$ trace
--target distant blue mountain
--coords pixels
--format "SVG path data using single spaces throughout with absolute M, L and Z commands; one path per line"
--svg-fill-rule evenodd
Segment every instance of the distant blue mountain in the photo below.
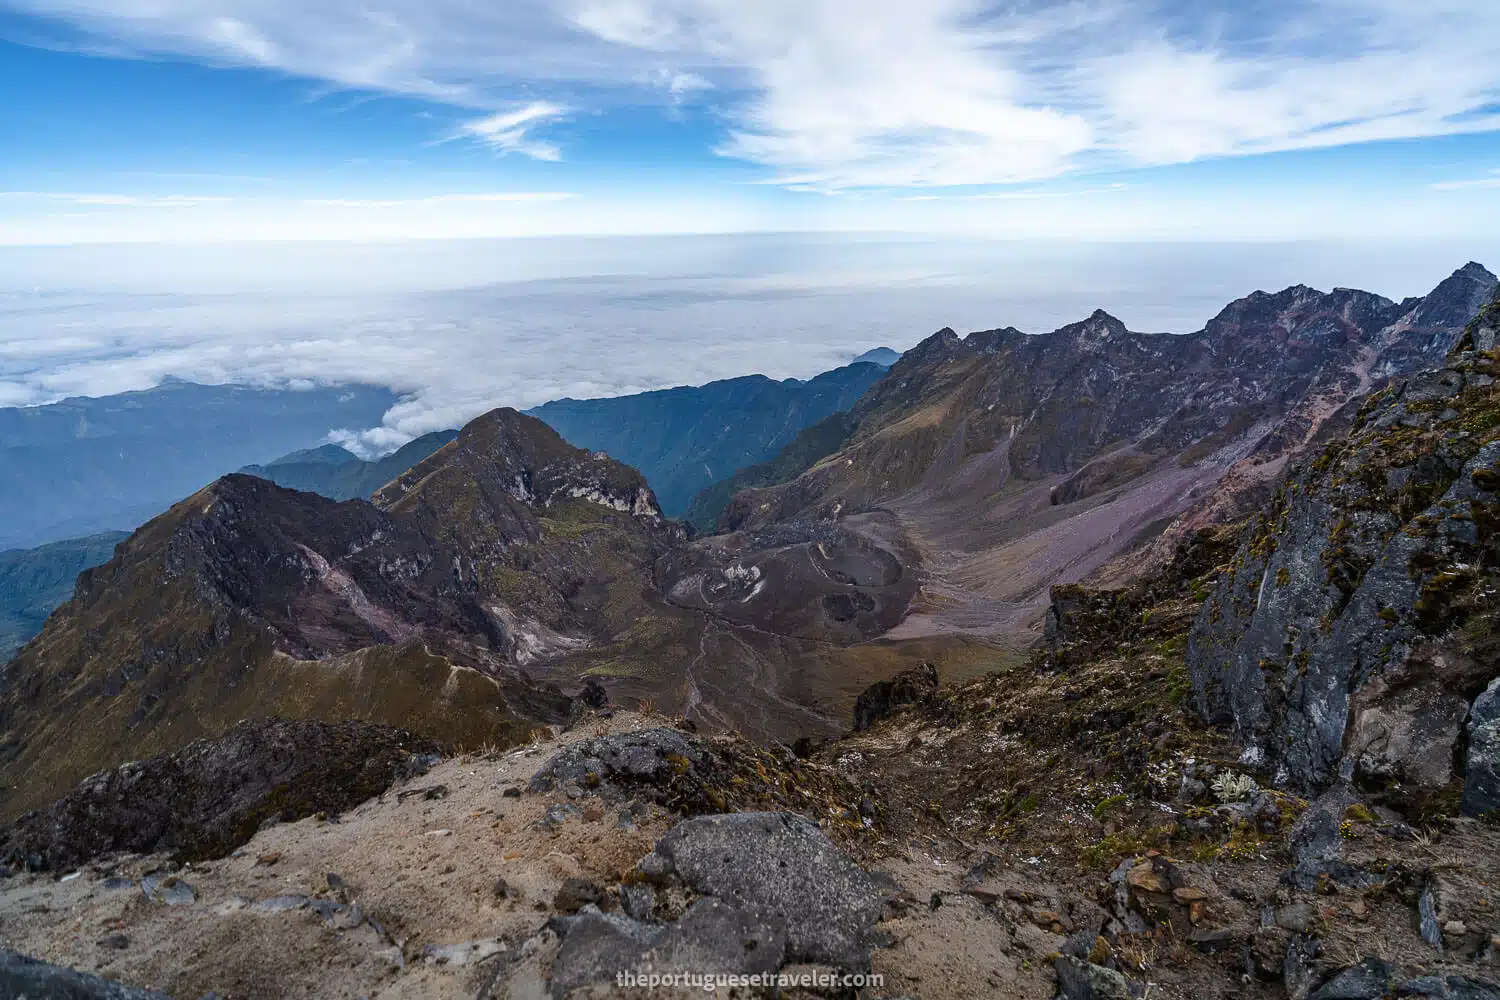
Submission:
M 901 353 L 887 347 L 878 347 L 865 352 L 853 359 L 853 363 L 872 363 L 888 369 L 901 357 Z
M 336 500 L 367 498 L 406 470 L 419 463 L 457 436 L 457 431 L 446 430 L 427 434 L 415 439 L 389 455 L 374 461 L 364 461 L 345 449 L 332 445 L 295 452 L 263 465 L 253 465 L 242 468 L 240 472 L 270 480 L 288 488 L 317 493 Z
M 91 536 L 52 543 L 30 550 L 11 550 L 0 552 L 0 663 L 7 661 L 19 647 L 39 632 L 51 612 L 72 595 L 76 578 L 82 571 L 107 561 L 112 555 L 117 544 L 129 536 L 123 532 L 107 532 Z
M 619 397 L 587 400 L 563 399 L 547 403 L 526 412 L 543 420 L 575 446 L 603 451 L 643 472 L 668 516 L 682 516 L 699 490 L 776 454 L 805 428 L 849 407 L 886 372 L 882 365 L 862 361 L 804 380 L 777 381 L 756 375 Z
M 360 385 L 297 390 L 198 384 L 172 379 L 153 389 L 94 398 L 78 397 L 43 406 L 0 409 L 0 543 L 0 548 L 22 547 L 109 530 L 133 528 L 227 472 L 298 449 L 317 447 L 333 429 L 373 427 L 400 397 L 389 389 Z

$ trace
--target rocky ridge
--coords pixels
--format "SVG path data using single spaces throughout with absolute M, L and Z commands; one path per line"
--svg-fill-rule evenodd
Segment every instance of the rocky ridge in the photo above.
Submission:
M 339 503 L 247 476 L 225 476 L 133 534 L 107 563 L 81 575 L 75 594 L 4 670 L 0 692 L 0 810 L 9 815 L 46 802 L 91 771 L 221 733 L 246 715 L 363 720 L 410 727 L 458 745 L 514 744 L 536 723 L 563 721 L 574 708 L 562 691 L 525 673 L 528 663 L 629 627 L 654 560 L 685 535 L 662 518 L 640 473 L 568 445 L 538 421 L 502 409 L 470 423 L 454 441 L 392 483 L 372 502 Z

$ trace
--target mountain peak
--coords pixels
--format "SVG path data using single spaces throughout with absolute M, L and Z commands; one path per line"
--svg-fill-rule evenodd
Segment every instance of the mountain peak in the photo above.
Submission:
M 901 353 L 885 346 L 881 346 L 864 352 L 852 359 L 852 364 L 865 363 L 872 363 L 888 369 L 901 357 Z
M 1409 315 L 1409 326 L 1421 329 L 1435 327 L 1461 327 L 1489 301 L 1497 286 L 1497 277 L 1481 264 L 1471 261 L 1446 278 L 1424 297 Z
M 1102 309 L 1096 309 L 1087 319 L 1061 328 L 1058 333 L 1071 337 L 1085 350 L 1091 350 L 1114 338 L 1124 336 L 1129 332 L 1122 321 Z

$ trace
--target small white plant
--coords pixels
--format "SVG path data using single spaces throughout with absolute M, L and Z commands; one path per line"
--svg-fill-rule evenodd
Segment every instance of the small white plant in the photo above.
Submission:
M 1212 783 L 1212 790 L 1220 802 L 1227 803 L 1246 800 L 1257 790 L 1258 786 L 1254 779 L 1248 775 L 1225 770 L 1219 773 Z

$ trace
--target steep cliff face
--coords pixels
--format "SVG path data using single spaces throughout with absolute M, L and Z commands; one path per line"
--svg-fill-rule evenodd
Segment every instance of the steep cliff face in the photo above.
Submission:
M 1495 355 L 1471 349 L 1492 339 L 1493 304 L 1472 323 L 1446 364 L 1390 385 L 1361 405 L 1349 434 L 1336 439 L 1285 481 L 1203 608 L 1190 638 L 1188 654 L 1199 710 L 1212 720 L 1234 728 L 1248 761 L 1264 761 L 1282 783 L 1304 790 L 1318 790 L 1342 776 L 1406 802 L 1462 794 L 1465 809 L 1478 814 L 1500 807 L 1486 773 L 1494 775 L 1491 708 L 1481 695 L 1500 672 L 1500 406 Z
M 333 501 L 248 476 L 228 475 L 131 535 L 109 562 L 82 575 L 74 597 L 0 674 L 0 809 L 7 813 L 48 799 L 90 771 L 222 731 L 243 716 L 359 718 L 402 725 L 463 744 L 514 741 L 535 721 L 559 721 L 571 710 L 567 696 L 526 676 L 525 667 L 540 659 L 607 641 L 639 613 L 653 562 L 685 534 L 662 519 L 640 473 L 570 446 L 539 421 L 502 409 L 475 420 L 452 442 L 383 491 L 374 503 Z

